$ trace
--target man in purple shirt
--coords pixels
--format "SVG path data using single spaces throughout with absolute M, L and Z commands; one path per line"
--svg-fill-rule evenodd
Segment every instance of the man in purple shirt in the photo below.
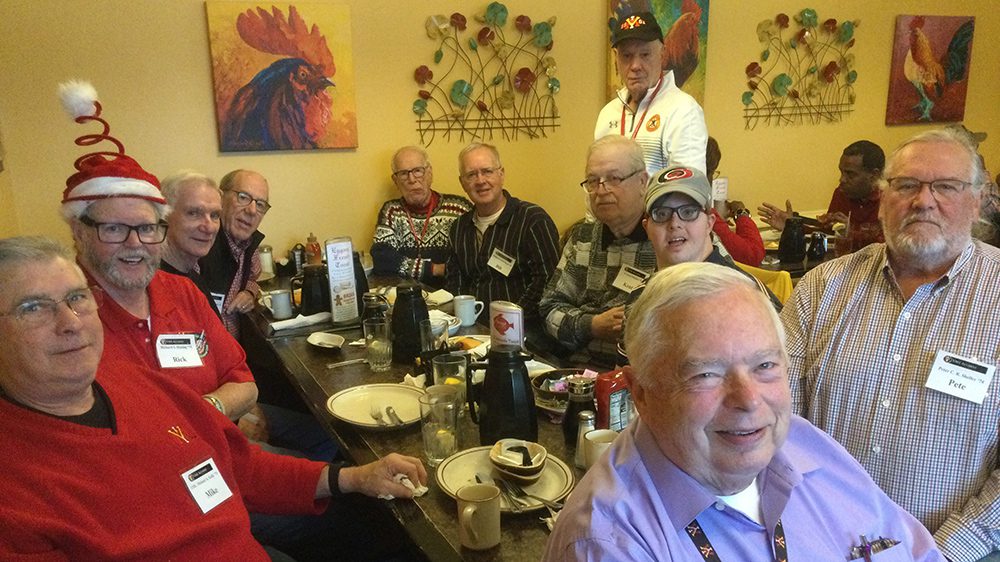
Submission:
M 626 429 L 577 486 L 560 515 L 548 544 L 545 560 L 769 561 L 840 560 L 944 560 L 927 530 L 880 491 L 862 467 L 836 442 L 792 412 L 785 351 L 779 319 L 765 296 L 740 272 L 710 263 L 684 263 L 657 272 L 636 304 L 625 332 L 632 365 L 625 370 L 640 418 Z

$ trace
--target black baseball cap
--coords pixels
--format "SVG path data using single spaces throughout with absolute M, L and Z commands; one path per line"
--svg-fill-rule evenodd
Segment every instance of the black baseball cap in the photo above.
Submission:
M 663 41 L 663 33 L 653 14 L 649 12 L 638 12 L 630 15 L 623 16 L 618 20 L 613 23 L 611 42 L 613 47 L 617 47 L 618 44 L 627 39 L 638 39 L 646 42 L 654 40 Z

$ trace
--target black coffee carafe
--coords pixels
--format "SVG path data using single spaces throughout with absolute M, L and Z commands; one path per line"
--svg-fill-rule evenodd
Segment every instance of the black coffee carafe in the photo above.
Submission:
M 393 361 L 399 363 L 412 364 L 421 351 L 420 326 L 420 321 L 429 318 L 427 307 L 423 299 L 421 287 L 417 283 L 408 282 L 400 285 L 396 289 L 396 297 L 392 312 L 391 332 Z
M 806 240 L 802 218 L 794 214 L 786 219 L 779 243 L 778 252 L 778 256 L 781 263 L 789 263 L 802 262 L 806 256 Z
M 467 392 L 470 414 L 473 421 L 479 424 L 481 445 L 491 445 L 502 438 L 512 438 L 537 442 L 538 432 L 536 408 L 525 361 L 531 359 L 532 355 L 513 345 L 498 345 L 492 347 L 487 356 L 488 363 L 475 363 L 467 371 Z M 485 368 L 486 373 L 482 383 L 472 384 L 472 371 Z
M 302 275 L 293 277 L 291 281 L 291 287 L 293 291 L 301 287 L 301 315 L 306 316 L 326 311 L 331 311 L 330 294 L 326 265 L 304 265 Z

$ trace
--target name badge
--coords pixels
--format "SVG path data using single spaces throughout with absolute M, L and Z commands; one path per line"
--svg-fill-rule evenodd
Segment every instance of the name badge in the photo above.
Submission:
M 185 484 L 203 513 L 207 513 L 233 495 L 231 491 L 217 467 L 213 459 L 209 458 L 208 460 L 185 472 L 181 476 Z
M 925 387 L 957 397 L 978 404 L 982 404 L 995 372 L 995 366 L 986 364 L 973 359 L 959 356 L 939 349 L 926 383 Z
M 645 282 L 649 275 L 641 270 L 628 265 L 623 265 L 620 269 L 612 285 L 617 288 L 629 294 Z
M 223 311 L 226 295 L 221 293 L 210 292 L 211 296 L 219 312 Z
M 161 368 L 172 368 L 199 367 L 203 365 L 196 346 L 196 336 L 192 334 L 162 334 L 157 337 L 156 346 L 157 357 Z
M 506 277 L 510 274 L 516 262 L 515 258 L 505 253 L 498 248 L 495 248 L 487 264 L 487 265 L 500 273 Z

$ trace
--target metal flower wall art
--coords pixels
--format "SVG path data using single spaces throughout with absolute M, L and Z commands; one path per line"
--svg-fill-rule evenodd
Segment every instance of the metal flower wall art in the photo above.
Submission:
M 753 129 L 761 122 L 772 125 L 830 122 L 840 121 L 844 115 L 852 111 L 855 101 L 854 84 L 858 77 L 854 55 L 850 51 L 855 43 L 855 30 L 860 24 L 859 20 L 838 21 L 832 18 L 820 21 L 816 10 L 805 8 L 791 18 L 784 13 L 758 23 L 756 31 L 763 48 L 758 61 L 749 62 L 745 70 L 747 89 L 742 95 L 746 129 Z
M 555 60 L 552 56 L 554 17 L 536 23 L 526 14 L 510 18 L 507 7 L 500 2 L 492 2 L 470 22 L 462 13 L 455 12 L 449 17 L 434 15 L 427 18 L 425 26 L 428 37 L 439 43 L 431 64 L 418 66 L 412 75 L 418 86 L 417 97 L 412 105 L 422 143 L 429 146 L 440 133 L 448 141 L 454 136 L 459 140 L 490 140 L 499 135 L 506 140 L 516 140 L 523 135 L 532 138 L 544 137 L 559 126 L 559 115 L 554 96 L 561 90 Z

